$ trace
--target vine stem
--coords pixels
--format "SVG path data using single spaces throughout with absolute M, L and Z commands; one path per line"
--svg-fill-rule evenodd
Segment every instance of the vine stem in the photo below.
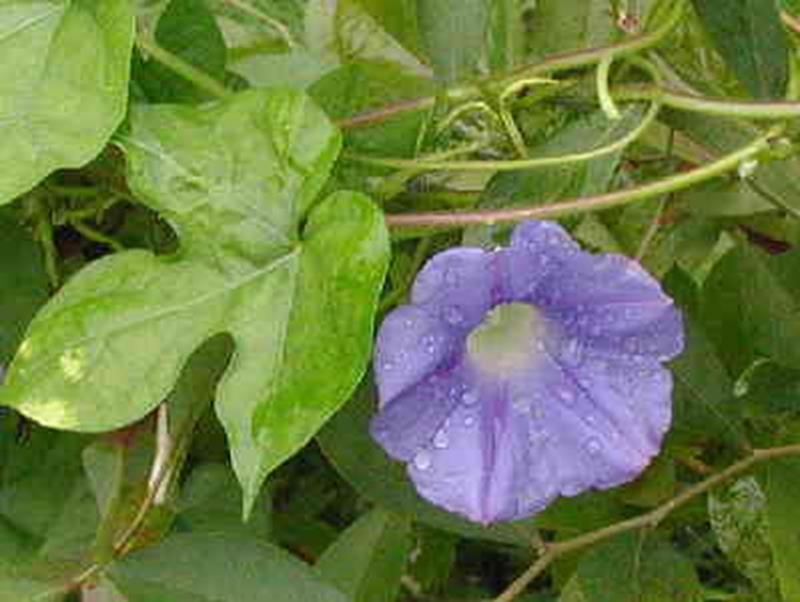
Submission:
M 477 83 L 464 86 L 454 87 L 446 91 L 444 95 L 448 100 L 455 102 L 464 102 L 481 96 L 487 86 L 496 86 L 500 89 L 506 89 L 522 80 L 541 77 L 560 72 L 590 66 L 610 57 L 619 58 L 659 44 L 673 29 L 680 21 L 686 6 L 685 0 L 677 0 L 670 9 L 669 13 L 660 25 L 652 31 L 632 36 L 619 43 L 571 52 L 552 55 L 535 64 L 522 67 L 504 75 L 486 78 Z M 367 126 L 382 122 L 398 114 L 424 110 L 435 105 L 436 96 L 425 96 L 396 102 L 336 122 L 341 128 L 347 129 Z
M 686 172 L 666 177 L 657 181 L 626 189 L 598 195 L 567 200 L 543 206 L 477 210 L 462 212 L 429 212 L 386 215 L 386 223 L 391 228 L 455 228 L 470 225 L 505 223 L 520 221 L 526 219 L 543 219 L 584 213 L 621 206 L 679 190 L 736 169 L 741 162 L 756 156 L 770 147 L 770 141 L 782 131 L 782 127 L 777 125 L 745 146 L 710 163 Z
M 672 512 L 696 497 L 705 493 L 730 479 L 747 471 L 755 465 L 762 462 L 783 457 L 800 456 L 800 443 L 786 446 L 753 450 L 750 455 L 738 461 L 719 472 L 689 487 L 662 505 L 640 516 L 613 524 L 566 540 L 546 544 L 546 550 L 530 567 L 495 598 L 493 602 L 510 602 L 526 589 L 528 585 L 546 570 L 552 562 L 564 555 L 626 532 L 644 528 L 654 528 Z
M 267 25 L 271 29 L 282 39 L 290 49 L 296 49 L 298 46 L 287 26 L 243 0 L 223 0 L 228 4 L 241 12 L 245 13 Z

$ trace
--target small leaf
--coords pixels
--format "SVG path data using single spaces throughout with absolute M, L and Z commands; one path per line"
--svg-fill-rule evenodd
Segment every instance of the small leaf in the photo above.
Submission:
M 155 31 L 155 39 L 161 47 L 218 80 L 224 80 L 225 74 L 227 48 L 221 32 L 212 13 L 208 9 L 205 0 L 171 0 L 159 18 Z M 151 59 L 144 64 L 140 63 L 140 71 L 133 76 L 152 102 L 186 102 L 208 100 L 208 94 L 199 90 L 189 81 L 175 73 L 157 61 Z
M 48 298 L 48 281 L 43 269 L 41 253 L 29 234 L 22 228 L 9 209 L 0 210 L 0 288 L 0 365 L 6 365 L 11 359 L 23 337 L 24 330 L 39 308 Z
M 137 197 L 170 221 L 180 237 L 181 248 L 172 256 L 155 256 L 141 249 L 124 252 L 96 261 L 71 279 L 38 315 L 10 369 L 0 399 L 34 419 L 54 427 L 90 431 L 110 430 L 140 418 L 166 397 L 189 355 L 210 337 L 227 331 L 236 343 L 235 355 L 219 386 L 216 409 L 229 437 L 234 468 L 245 492 L 245 510 L 250 507 L 266 474 L 302 446 L 349 395 L 363 373 L 370 352 L 373 314 L 388 260 L 388 237 L 381 212 L 364 195 L 338 192 L 309 210 L 339 149 L 339 134 L 317 107 L 298 91 L 247 91 L 218 104 L 202 106 L 154 105 L 137 107 L 131 114 L 131 134 L 124 142 L 129 160 L 129 182 Z
M 446 83 L 451 83 L 473 75 L 486 50 L 486 44 L 489 21 L 489 3 L 485 0 L 438 0 L 434 2 L 418 0 L 417 7 L 420 36 L 437 78 Z
M 779 600 L 778 586 L 773 570 L 773 558 L 769 542 L 768 525 L 766 514 L 766 497 L 754 477 L 745 477 L 734 482 L 722 490 L 712 491 L 708 498 L 709 519 L 720 547 L 743 574 L 748 577 L 765 600 Z
M 797 510 L 800 503 L 800 462 L 796 459 L 779 459 L 771 462 L 767 467 L 765 473 L 767 504 L 767 517 L 775 569 L 780 585 L 784 600 L 800 600 L 800 525 L 797 519 Z
M 336 586 L 354 602 L 391 602 L 396 598 L 411 546 L 411 521 L 377 507 L 361 517 L 343 533 L 320 557 L 315 566 L 323 578 Z
M 788 79 L 788 56 L 789 50 L 786 33 L 783 28 L 776 0 L 693 0 L 696 11 L 727 64 L 754 97 L 768 99 L 782 98 Z
M 210 600 L 217 602 L 295 602 L 299 601 L 330 602 L 346 602 L 347 598 L 332 586 L 321 581 L 311 569 L 278 547 L 245 536 L 225 534 L 176 534 L 157 545 L 127 556 L 112 565 L 109 572 L 110 579 L 130 602 L 154 602 L 164 600 L 179 602 Z
M 55 169 L 81 166 L 98 154 L 122 119 L 126 110 L 129 70 L 134 30 L 134 17 L 129 0 L 59 0 L 47 2 L 20 2 L 16 0 L 0 0 L 0 117 L 0 165 L 6 166 L 0 172 L 0 204 L 6 203 L 28 190 Z
M 748 366 L 757 355 L 763 355 L 786 367 L 800 368 L 800 347 L 796 344 L 800 333 L 800 252 L 794 251 L 773 257 L 744 243 L 728 253 L 718 262 L 706 281 L 701 307 L 703 324 L 732 373 L 737 375 Z
M 581 559 L 575 575 L 576 585 L 571 585 L 570 589 L 574 588 L 567 600 L 585 600 L 593 602 L 698 602 L 702 599 L 702 589 L 693 565 L 683 556 L 667 543 L 640 533 L 627 533 L 595 546 Z
M 583 2 L 566 2 L 562 0 L 539 0 L 533 13 L 533 33 L 530 44 L 532 52 L 538 57 L 567 51 L 571 51 L 613 43 L 617 30 L 616 25 L 607 0 L 590 0 Z

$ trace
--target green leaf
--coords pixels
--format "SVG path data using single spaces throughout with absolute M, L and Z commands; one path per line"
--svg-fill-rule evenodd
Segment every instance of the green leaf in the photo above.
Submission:
M 800 525 L 797 519 L 797 509 L 800 502 L 800 462 L 796 459 L 781 459 L 771 462 L 767 467 L 765 473 L 766 478 L 767 514 L 770 541 L 772 548 L 775 570 L 784 600 L 800 600 Z
M 266 474 L 301 447 L 352 392 L 369 358 L 373 316 L 388 259 L 388 239 L 382 215 L 365 196 L 348 192 L 335 193 L 308 212 L 339 149 L 339 133 L 302 93 L 288 91 L 250 91 L 202 108 L 162 105 L 137 107 L 131 114 L 131 134 L 123 141 L 129 158 L 129 182 L 136 196 L 171 222 L 181 239 L 181 248 L 172 256 L 155 256 L 143 250 L 126 251 L 93 263 L 74 277 L 38 315 L 10 369 L 0 399 L 38 421 L 55 427 L 89 431 L 109 430 L 138 419 L 165 398 L 191 352 L 216 333 L 229 332 L 237 346 L 234 357 L 218 388 L 216 408 L 230 441 L 233 465 L 245 492 L 244 507 L 249 509 Z
M 381 508 L 376 508 L 361 517 L 343 533 L 324 553 L 318 560 L 315 567 L 326 581 L 335 585 L 354 602 L 391 602 L 396 598 L 411 546 L 411 525 L 409 520 L 393 514 Z
M 562 0 L 538 0 L 533 16 L 533 33 L 530 44 L 532 53 L 539 58 L 546 55 L 604 45 L 613 42 L 617 31 L 608 0 L 590 0 L 586 2 L 566 2 Z
M 311 569 L 278 547 L 244 536 L 224 534 L 178 534 L 168 538 L 158 545 L 127 556 L 112 565 L 108 576 L 130 602 L 202 602 L 295 602 L 299 601 L 320 602 L 346 602 L 347 598 L 336 589 L 317 578 Z
M 388 104 L 435 93 L 435 85 L 431 80 L 420 77 L 393 63 L 373 61 L 354 61 L 337 69 L 323 77 L 310 88 L 309 93 L 320 105 L 332 119 L 341 120 Z M 415 152 L 419 133 L 427 116 L 424 112 L 413 111 L 374 126 L 354 128 L 346 132 L 345 143 L 347 147 L 366 153 L 374 153 L 384 156 L 410 157 Z
M 787 367 L 800 369 L 800 347 L 796 344 L 800 333 L 800 252 L 794 251 L 773 257 L 743 242 L 719 260 L 705 284 L 702 297 L 701 312 L 703 324 L 720 354 L 733 374 L 737 375 L 748 366 L 757 355 L 764 355 Z
M 693 0 L 696 11 L 718 50 L 730 68 L 755 98 L 779 98 L 783 97 L 788 77 L 788 59 L 789 47 L 786 34 L 783 28 L 776 0 Z
M 666 289 L 683 307 L 686 336 L 684 351 L 670 363 L 674 385 L 673 399 L 675 408 L 674 433 L 693 442 L 715 436 L 732 443 L 741 442 L 743 438 L 740 413 L 734 395 L 734 383 L 711 340 L 695 305 L 690 299 L 695 293 L 692 283 L 684 272 L 676 269 L 670 272 L 665 282 Z
M 214 16 L 209 10 L 204 0 L 171 0 L 159 18 L 155 31 L 155 39 L 161 47 L 218 80 L 224 80 L 225 75 L 227 48 Z M 152 102 L 188 102 L 208 100 L 210 95 L 199 90 L 189 81 L 151 58 L 147 63 L 140 63 L 141 70 L 133 76 Z
M 28 190 L 55 169 L 81 166 L 98 154 L 122 119 L 126 109 L 129 69 L 134 30 L 134 18 L 129 0 L 61 0 L 46 2 L 0 0 L 0 116 L 0 165 L 6 166 L 0 172 L 0 204 L 6 203 Z
M 48 299 L 48 282 L 43 268 L 41 254 L 37 245 L 8 209 L 1 209 L 0 214 L 0 291 L 0 366 L 8 363 L 22 340 L 25 329 L 39 307 Z
M 337 471 L 363 496 L 387 509 L 400 514 L 409 514 L 430 525 L 468 537 L 492 540 L 526 546 L 531 542 L 530 522 L 500 524 L 484 527 L 433 506 L 418 497 L 406 474 L 404 465 L 389 459 L 377 444 L 371 439 L 368 428 L 370 417 L 374 410 L 374 393 L 370 387 L 365 385 L 353 397 L 326 425 L 317 435 L 317 440 L 325 455 Z
M 182 489 L 177 511 L 178 515 L 176 521 L 180 526 L 193 532 L 238 534 L 261 538 L 266 538 L 270 532 L 269 517 L 264 508 L 269 508 L 269 498 L 259 499 L 247 521 L 243 521 L 241 516 L 242 498 L 238 489 L 235 475 L 228 466 L 217 463 L 206 463 L 198 466 L 192 471 Z
M 309 0 L 305 12 L 305 38 L 307 49 L 330 65 L 346 64 L 355 60 L 375 60 L 397 63 L 421 75 L 429 75 L 429 69 L 423 65 L 415 54 L 417 45 L 411 42 L 415 24 L 408 22 L 415 12 L 408 4 L 411 0 L 394 0 L 383 5 L 381 0 Z M 391 13 L 392 19 L 384 18 Z M 400 40 L 393 35 L 401 35 Z
M 446 83 L 450 83 L 467 78 L 475 72 L 479 62 L 485 53 L 490 13 L 487 0 L 438 0 L 434 2 L 418 0 L 417 9 L 421 39 L 437 78 Z
M 752 477 L 744 477 L 732 483 L 722 490 L 711 491 L 708 498 L 708 510 L 710 522 L 720 547 L 742 573 L 749 578 L 764 600 L 780 600 L 777 583 L 773 569 L 773 558 L 769 542 L 768 523 L 766 515 L 766 498 L 756 479 Z
M 574 578 L 578 583 L 569 587 L 580 592 L 571 591 L 569 600 L 584 600 L 594 602 L 698 602 L 702 599 L 702 590 L 695 569 L 689 561 L 668 544 L 652 537 L 644 539 L 644 534 L 627 533 L 595 546 L 581 559 Z

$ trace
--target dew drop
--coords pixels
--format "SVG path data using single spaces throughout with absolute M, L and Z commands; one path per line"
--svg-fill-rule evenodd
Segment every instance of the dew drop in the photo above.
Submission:
M 394 368 L 394 364 L 390 361 L 386 360 L 381 365 L 382 370 L 387 372 L 392 370 Z
M 590 437 L 585 441 L 584 446 L 585 451 L 590 455 L 596 455 L 601 451 L 602 445 L 598 439 L 594 437 Z
M 463 393 L 461 397 L 461 402 L 465 405 L 470 406 L 475 404 L 478 400 L 478 396 L 472 391 L 467 390 Z
M 448 447 L 449 443 L 449 437 L 445 429 L 441 428 L 435 435 L 433 441 L 433 446 L 438 449 L 444 449 Z
M 460 325 L 463 321 L 463 316 L 460 310 L 453 306 L 449 306 L 444 311 L 444 317 L 447 322 L 452 325 Z
M 431 465 L 432 459 L 430 453 L 426 450 L 421 450 L 414 456 L 413 463 L 416 469 L 423 471 L 427 470 Z
M 561 386 L 563 387 L 558 387 L 557 392 L 558 397 L 567 405 L 572 405 L 575 400 L 575 395 L 569 388 Z
M 444 279 L 445 283 L 451 286 L 455 286 L 458 282 L 459 279 L 456 271 L 452 269 L 447 269 L 444 274 Z
M 583 483 L 579 480 L 565 482 L 562 487 L 562 491 L 563 495 L 568 496 L 574 496 L 581 492 L 583 488 Z
M 463 422 L 465 427 L 470 427 L 475 424 L 475 417 L 471 415 L 467 415 L 466 417 L 465 415 Z
M 583 356 L 583 349 L 580 342 L 577 338 L 573 338 L 564 346 L 562 354 L 562 359 L 568 366 L 577 366 L 582 362 Z

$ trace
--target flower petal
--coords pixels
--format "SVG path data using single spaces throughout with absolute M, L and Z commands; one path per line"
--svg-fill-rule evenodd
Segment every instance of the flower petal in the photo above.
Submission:
M 400 306 L 384 319 L 377 337 L 374 361 L 375 378 L 378 387 L 380 403 L 384 405 L 396 397 L 402 392 L 422 381 L 454 355 L 458 342 L 446 326 L 419 306 Z
M 382 406 L 379 413 L 373 418 L 370 428 L 372 437 L 385 449 L 390 456 L 403 461 L 410 461 L 420 449 L 432 441 L 436 432 L 459 404 L 470 406 L 477 402 L 477 396 L 471 391 L 476 377 L 475 371 L 467 364 L 462 362 L 452 366 L 442 367 Z
M 574 255 L 561 273 L 552 277 L 541 287 L 547 290 L 548 316 L 563 326 L 568 333 L 611 355 L 645 356 L 664 361 L 677 356 L 683 350 L 683 326 L 681 316 L 671 300 L 662 290 L 658 282 L 630 258 L 618 255 L 596 256 L 581 252 Z
M 494 302 L 493 297 L 493 290 L 495 286 L 495 271 L 493 255 L 481 249 L 464 247 L 451 249 L 440 253 L 427 262 L 418 275 L 412 290 L 411 302 L 425 309 L 448 325 L 453 331 L 463 334 L 478 325 Z

